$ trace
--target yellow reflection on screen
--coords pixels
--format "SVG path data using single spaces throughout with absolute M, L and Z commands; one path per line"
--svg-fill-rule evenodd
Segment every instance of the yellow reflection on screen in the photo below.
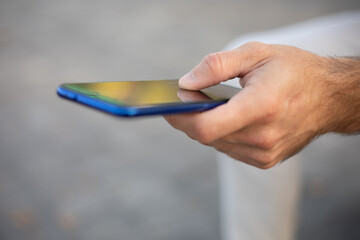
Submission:
M 109 100 L 118 104 L 137 105 L 143 105 L 167 103 L 171 103 L 182 102 L 177 95 L 178 87 L 177 81 L 169 80 L 165 80 L 163 81 L 152 81 L 112 82 L 94 83 L 72 84 L 67 84 L 66 86 L 82 93 L 90 95 L 95 96 L 100 99 Z

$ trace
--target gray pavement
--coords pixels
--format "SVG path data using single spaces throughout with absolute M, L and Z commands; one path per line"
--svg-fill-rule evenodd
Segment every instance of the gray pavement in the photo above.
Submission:
M 107 0 L 103 1 L 67 0 L 0 0 L 0 239 L 175 239 L 219 239 L 217 170 L 214 151 L 191 140 L 173 129 L 160 117 L 126 120 L 108 116 L 59 99 L 55 93 L 56 87 L 63 82 L 80 82 L 177 78 L 193 67 L 207 53 L 219 50 L 234 37 L 248 32 L 264 30 L 338 11 L 360 7 L 360 2 L 355 0 L 257 1 L 204 1 L 124 1 Z M 352 169 L 340 168 L 336 175 L 318 178 L 309 171 L 309 179 L 304 188 L 304 202 L 301 209 L 299 239 L 359 239 L 360 212 L 359 181 L 356 174 L 360 166 L 354 164 Z M 347 193 L 351 193 L 350 186 L 355 187 L 353 195 L 346 195 L 349 201 L 342 201 L 338 194 L 344 187 L 336 183 L 342 182 L 345 175 L 349 185 Z M 326 191 L 324 180 L 331 179 L 337 188 Z M 359 156 L 354 156 L 344 149 L 350 161 L 359 160 Z M 330 214 L 333 206 L 345 211 Z M 340 203 L 346 203 L 347 208 L 342 208 Z M 329 226 L 332 230 L 325 233 Z

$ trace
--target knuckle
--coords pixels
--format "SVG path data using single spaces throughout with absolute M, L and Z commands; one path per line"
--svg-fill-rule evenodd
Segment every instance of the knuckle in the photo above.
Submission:
M 263 46 L 261 45 L 265 45 L 264 43 L 257 41 L 251 41 L 244 44 L 244 46 L 251 48 L 257 48 Z
M 221 73 L 222 69 L 222 62 L 221 58 L 220 53 L 216 52 L 214 53 L 208 54 L 208 55 L 204 57 L 203 61 L 207 66 L 211 72 L 212 74 L 212 75 L 216 76 L 218 74 L 216 73 Z
M 274 148 L 278 142 L 278 137 L 274 134 L 273 134 L 269 131 L 261 135 L 260 136 L 257 141 L 256 145 L 261 148 L 266 150 L 270 150 Z
M 259 59 L 258 58 L 258 56 L 262 56 L 262 59 L 266 59 L 268 57 L 272 56 L 275 52 L 275 48 L 273 45 L 255 41 L 250 42 L 246 43 L 240 47 L 241 50 L 246 52 L 249 53 L 249 58 Z
M 258 168 L 264 170 L 270 169 L 270 168 L 274 166 L 273 164 L 270 164 L 266 165 L 259 165 Z
M 268 153 L 263 154 L 258 160 L 258 168 L 263 169 L 268 169 L 272 167 L 276 164 L 276 160 L 273 154 L 268 152 Z
M 211 143 L 211 138 L 207 136 L 209 135 L 205 134 L 207 133 L 203 133 L 199 135 L 198 134 L 197 139 L 201 144 L 209 146 Z
M 263 112 L 265 116 L 264 116 L 266 119 L 270 120 L 278 113 L 279 105 L 279 101 L 274 97 L 268 97 L 270 98 L 266 99 L 264 107 L 265 108 Z
M 260 157 L 259 161 L 261 164 L 261 165 L 265 166 L 271 163 L 274 159 L 273 155 L 270 153 L 266 153 L 264 154 Z
M 255 50 L 258 51 L 267 51 L 269 47 L 269 45 L 258 41 L 250 41 L 252 42 L 248 42 L 243 45 L 243 47 L 250 49 L 253 51 Z

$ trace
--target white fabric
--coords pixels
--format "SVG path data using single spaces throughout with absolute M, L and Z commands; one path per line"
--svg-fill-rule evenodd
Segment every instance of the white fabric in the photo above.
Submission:
M 296 219 L 301 187 L 301 155 L 296 156 L 269 170 L 260 170 L 232 159 L 223 154 L 219 154 L 219 160 L 221 216 L 221 231 L 223 240 L 267 240 L 289 240 L 293 239 L 296 231 Z M 228 45 L 226 49 L 231 49 L 250 41 L 258 41 L 270 43 L 293 45 L 323 56 L 360 56 L 360 11 L 353 11 L 325 17 L 286 27 L 260 33 L 255 33 L 240 37 Z M 327 148 L 331 152 L 332 146 L 339 148 L 341 137 L 337 136 L 327 136 L 312 144 L 321 146 L 325 141 Z M 235 79 L 224 83 L 239 87 L 239 80 Z M 351 141 L 360 142 L 360 136 L 351 137 Z M 321 161 L 321 159 L 314 159 L 314 161 Z

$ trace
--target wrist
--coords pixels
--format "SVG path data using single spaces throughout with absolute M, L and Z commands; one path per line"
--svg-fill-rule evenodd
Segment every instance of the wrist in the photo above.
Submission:
M 352 58 L 326 58 L 327 63 L 325 67 L 326 71 L 323 80 L 323 86 L 325 98 L 322 100 L 326 110 L 324 111 L 326 122 L 323 132 L 330 132 L 349 133 L 360 132 L 360 61 Z

